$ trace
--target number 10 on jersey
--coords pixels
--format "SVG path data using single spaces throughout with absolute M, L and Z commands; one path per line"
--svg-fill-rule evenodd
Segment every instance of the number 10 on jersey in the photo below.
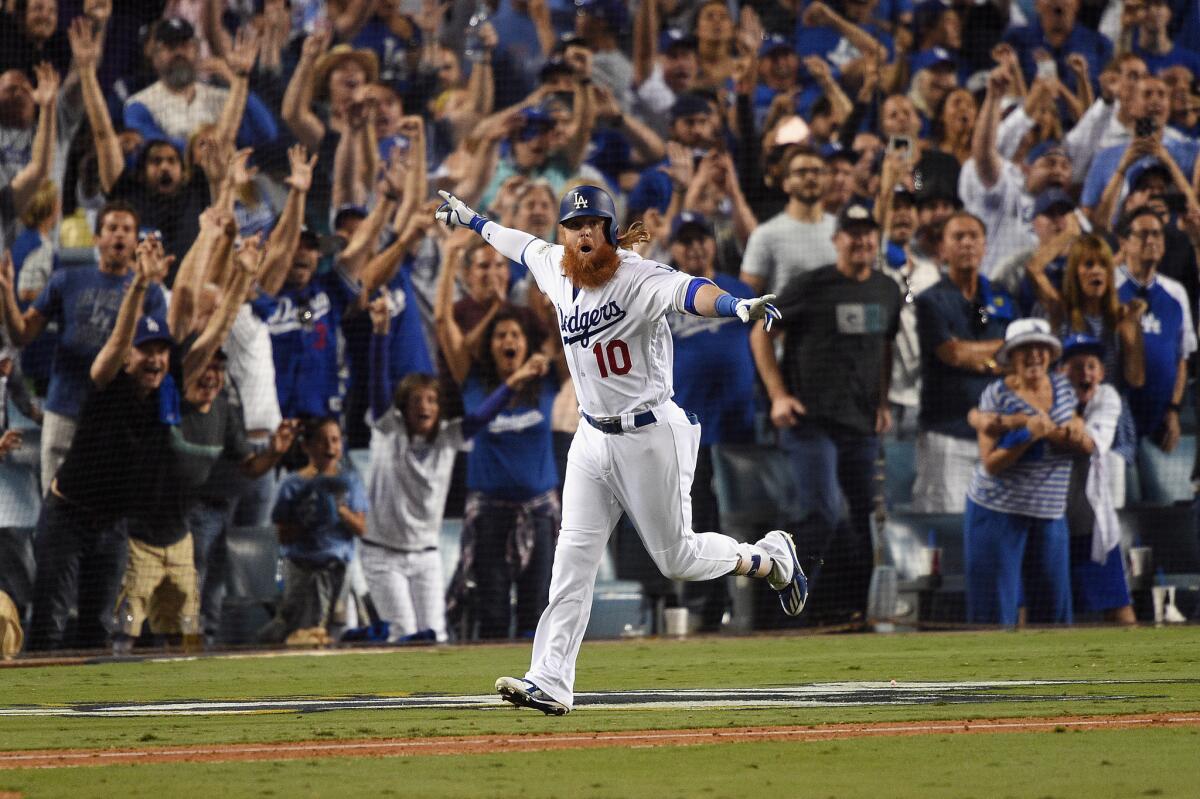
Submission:
M 623 340 L 616 339 L 605 345 L 597 341 L 592 350 L 596 360 L 601 378 L 608 378 L 610 370 L 613 375 L 625 375 L 632 369 L 632 363 L 630 353 L 627 345 Z

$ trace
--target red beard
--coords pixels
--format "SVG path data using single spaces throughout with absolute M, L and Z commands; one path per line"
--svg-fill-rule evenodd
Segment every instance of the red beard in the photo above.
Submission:
M 599 245 L 588 254 L 569 248 L 565 249 L 562 264 L 563 271 L 577 288 L 596 289 L 602 287 L 612 278 L 621 262 L 615 247 L 606 242 Z

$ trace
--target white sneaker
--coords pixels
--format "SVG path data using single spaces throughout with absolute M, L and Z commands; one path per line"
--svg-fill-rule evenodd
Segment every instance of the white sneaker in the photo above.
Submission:
M 757 546 L 767 551 L 772 557 L 773 567 L 767 578 L 769 586 L 778 592 L 782 608 L 788 616 L 797 616 L 803 611 L 808 595 L 807 579 L 800 565 L 797 552 L 792 536 L 784 531 L 776 530 L 770 532 L 757 542 Z
M 548 715 L 562 716 L 569 712 L 569 708 L 548 695 L 531 681 L 522 678 L 502 677 L 496 681 L 495 687 L 497 691 L 504 700 L 520 707 L 527 707 L 541 711 Z

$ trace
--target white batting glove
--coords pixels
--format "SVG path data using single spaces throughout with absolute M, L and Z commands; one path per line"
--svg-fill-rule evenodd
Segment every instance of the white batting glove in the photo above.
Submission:
M 458 198 L 444 190 L 439 190 L 439 194 L 445 202 L 441 205 L 435 213 L 435 218 L 451 228 L 465 226 L 479 232 L 487 219 L 470 208 Z
M 739 300 L 734 308 L 739 319 L 745 323 L 764 319 L 764 330 L 770 331 L 772 324 L 783 317 L 772 302 L 777 297 L 773 293 L 756 298 Z

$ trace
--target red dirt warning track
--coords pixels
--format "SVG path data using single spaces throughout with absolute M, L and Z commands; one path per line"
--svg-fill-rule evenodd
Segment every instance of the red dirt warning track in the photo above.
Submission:
M 732 728 L 481 736 L 201 745 L 121 749 L 0 751 L 0 770 L 194 762 L 218 762 L 357 757 L 486 754 L 610 747 L 638 748 L 766 741 L 817 741 L 875 736 L 978 734 L 1183 726 L 1200 726 L 1200 714 L 1166 713 L 1136 716 L 1104 716 L 852 724 L 808 726 Z

